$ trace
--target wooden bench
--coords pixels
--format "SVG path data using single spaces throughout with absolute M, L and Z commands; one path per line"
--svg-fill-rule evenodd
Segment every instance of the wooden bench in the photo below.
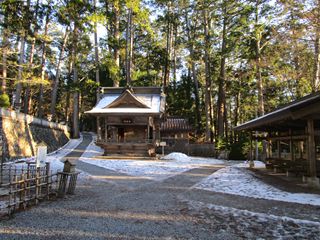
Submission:
M 274 161 L 273 159 L 270 165 L 271 169 L 273 169 L 275 173 L 282 172 L 286 172 L 289 167 L 291 166 L 292 162 L 291 160 L 278 159 L 274 159 Z

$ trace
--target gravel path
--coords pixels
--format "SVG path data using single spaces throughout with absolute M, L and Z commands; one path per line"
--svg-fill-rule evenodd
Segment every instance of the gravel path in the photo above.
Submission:
M 193 169 L 159 182 L 134 177 L 108 170 L 79 161 L 76 167 L 89 173 L 93 176 L 82 180 L 77 184 L 76 195 L 69 195 L 60 201 L 43 202 L 38 206 L 16 214 L 12 219 L 0 221 L 0 239 L 320 239 L 320 207 L 243 197 L 226 194 L 216 193 L 190 188 L 195 184 L 214 172 L 218 168 L 208 167 Z M 85 148 L 91 141 L 91 136 L 84 134 L 84 140 L 78 148 L 67 156 L 75 159 L 82 155 Z

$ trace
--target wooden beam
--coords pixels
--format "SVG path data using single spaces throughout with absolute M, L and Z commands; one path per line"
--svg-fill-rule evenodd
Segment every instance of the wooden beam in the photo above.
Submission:
M 288 136 L 281 136 L 271 137 L 268 139 L 273 140 L 292 140 L 290 139 L 295 140 L 302 140 L 307 139 L 308 135 L 296 135 L 290 136 L 290 135 Z

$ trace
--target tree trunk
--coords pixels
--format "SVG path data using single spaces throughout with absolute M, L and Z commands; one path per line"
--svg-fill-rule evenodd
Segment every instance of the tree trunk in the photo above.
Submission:
M 168 16 L 167 29 L 166 48 L 166 56 L 164 70 L 164 75 L 163 86 L 166 92 L 166 88 L 170 80 L 170 72 L 172 45 L 172 5 L 172 1 L 169 1 L 168 4 Z
M 173 87 L 174 91 L 176 91 L 177 79 L 177 52 L 176 54 L 177 48 L 177 40 L 178 30 L 176 25 L 175 23 L 174 29 L 173 40 L 174 38 L 173 43 Z
M 208 21 L 208 14 L 207 9 L 203 9 L 203 22 L 204 32 L 205 44 L 204 48 L 205 56 L 204 54 L 205 66 L 205 104 L 206 124 L 206 129 L 205 136 L 206 142 L 210 142 L 211 132 L 211 123 L 210 114 L 211 98 L 210 100 L 211 94 L 211 76 L 210 72 L 209 51 L 209 40 Z
M 107 25 L 106 23 L 107 36 L 112 36 L 113 32 L 114 32 L 113 29 L 114 31 L 112 24 L 111 25 L 109 21 L 108 21 Z M 109 0 L 105 0 L 105 13 L 107 16 L 111 14 L 111 10 L 110 12 L 111 7 L 109 2 L 110 2 Z M 108 41 L 107 45 L 108 47 L 108 51 L 110 55 L 111 57 L 113 53 L 113 46 L 111 42 L 113 41 Z M 108 37 L 108 40 L 110 40 L 110 37 Z
M 67 27 L 64 34 L 63 43 L 60 50 L 58 62 L 56 68 L 56 74 L 55 79 L 53 84 L 53 88 L 51 96 L 50 113 L 52 115 L 52 119 L 55 119 L 56 112 L 55 111 L 56 103 L 57 99 L 57 95 L 59 84 L 60 74 L 61 72 L 60 67 L 63 60 L 63 58 L 67 42 L 69 33 L 69 27 Z
M 76 89 L 73 94 L 73 107 L 72 122 L 73 138 L 78 138 L 80 137 L 79 126 L 79 93 Z M 78 84 L 78 73 L 77 54 L 78 34 L 79 29 L 78 28 L 77 23 L 75 23 L 73 34 L 73 49 L 72 53 L 73 53 L 72 59 L 73 75 L 73 80 L 74 84 Z
M 134 71 L 133 59 L 133 55 L 134 39 L 134 32 L 133 17 L 133 13 L 131 8 L 130 28 L 130 47 L 129 64 L 130 80 L 130 84 L 132 80 L 132 79 L 133 69 Z
M 30 108 L 32 100 L 31 96 L 30 95 L 31 91 L 31 87 L 29 83 L 31 80 L 32 79 L 27 79 L 28 82 L 26 87 L 24 99 L 24 107 L 23 111 L 26 115 L 27 114 L 30 112 Z M 30 52 L 29 63 L 28 65 L 29 71 L 33 72 L 33 64 L 35 49 L 36 38 L 34 37 L 36 36 L 38 32 L 38 28 L 36 24 L 35 23 L 34 30 L 34 35 L 32 38 L 31 48 Z M 34 22 L 37 22 L 38 18 L 39 2 L 39 0 L 37 0 L 36 5 L 35 15 L 34 18 Z
M 21 40 L 20 47 L 19 60 L 18 75 L 16 85 L 16 90 L 14 94 L 14 99 L 15 97 L 14 104 L 14 108 L 16 111 L 20 111 L 21 107 L 21 99 L 22 85 L 21 80 L 22 82 L 22 77 L 24 65 L 25 46 L 26 34 L 26 33 L 24 30 L 23 33 L 20 38 Z
M 234 126 L 237 126 L 239 123 L 240 107 L 241 94 L 240 90 L 238 91 L 237 92 L 237 93 L 235 97 L 235 101 L 234 118 Z M 238 141 L 236 140 L 237 136 L 238 135 L 234 134 L 234 142 Z
M 256 76 L 257 85 L 258 95 L 258 116 L 260 116 L 264 115 L 264 98 L 263 94 L 264 90 L 262 77 L 261 74 L 261 40 L 262 34 L 256 29 Z M 260 0 L 256 0 L 255 19 L 255 25 L 258 26 L 259 22 L 259 8 Z
M 24 101 L 23 111 L 26 115 L 27 114 L 30 112 L 31 101 L 31 97 L 30 95 L 31 91 L 31 87 L 29 83 L 31 80 L 32 79 L 27 79 L 28 82 L 26 88 L 25 92 Z M 36 41 L 34 37 L 32 40 L 32 41 L 30 53 L 29 63 L 28 65 L 29 71 L 33 71 L 33 63 L 35 48 L 35 43 Z
M 114 59 L 117 69 L 117 79 L 114 80 L 113 85 L 114 87 L 118 87 L 119 85 L 120 70 L 120 28 L 120 7 L 119 0 L 116 0 L 114 3 L 113 7 L 114 19 L 114 39 L 115 43 L 113 47 L 114 49 Z
M 46 55 L 46 48 L 47 44 L 46 43 L 46 39 L 43 39 L 42 48 L 41 68 L 41 82 L 39 87 L 39 91 L 38 110 L 38 116 L 39 118 L 43 118 L 43 97 L 44 99 L 43 92 L 43 83 L 45 79 L 45 73 Z M 48 30 L 50 19 L 49 20 L 50 15 L 50 11 L 48 10 L 46 17 L 45 23 L 44 36 L 46 38 L 48 34 Z
M 3 30 L 3 36 L 2 53 L 2 73 L 1 90 L 1 94 L 5 94 L 6 93 L 7 81 L 7 58 L 8 42 L 8 29 L 5 27 Z
M 225 94 L 226 96 L 225 89 L 225 76 L 226 48 L 226 37 L 227 32 L 226 25 L 227 25 L 226 6 L 224 6 L 223 9 L 224 18 L 223 19 L 223 27 L 222 40 L 221 53 L 220 72 L 219 77 L 218 98 L 218 104 L 217 102 L 218 107 L 217 126 L 217 131 L 218 137 L 223 138 L 225 135 L 225 131 L 224 125 L 225 121 L 224 120 L 226 108 L 226 103 Z
M 132 25 L 132 9 L 130 8 L 128 9 L 127 20 L 126 39 L 126 79 L 127 85 L 131 85 L 131 64 L 132 58 L 131 60 L 132 55 L 132 51 L 131 53 L 132 47 Z
M 21 107 L 21 101 L 22 85 L 21 81 L 23 80 L 23 74 L 25 59 L 25 47 L 30 21 L 30 6 L 31 0 L 27 0 L 26 2 L 26 6 L 25 11 L 23 18 L 23 23 L 22 25 L 23 29 L 21 34 L 20 35 L 20 41 L 21 39 L 20 46 L 19 59 L 18 76 L 16 86 L 16 90 L 14 94 L 15 99 L 13 105 L 14 103 L 14 108 L 16 111 L 20 111 Z
M 97 27 L 97 23 L 95 20 L 94 25 L 94 41 L 95 59 L 95 79 L 97 84 L 100 85 L 100 65 L 99 56 L 98 39 Z M 94 7 L 96 13 L 96 0 L 94 0 Z M 97 92 L 97 100 L 99 100 L 99 89 Z
M 318 90 L 319 90 L 320 84 L 320 47 L 320 23 L 317 23 L 316 31 L 315 46 L 314 66 L 314 74 L 313 78 L 312 91 L 315 92 Z
M 201 122 L 200 107 L 199 88 L 197 77 L 196 66 L 194 58 L 194 45 L 192 41 L 190 25 L 190 23 L 187 10 L 186 12 L 185 10 L 185 18 L 186 30 L 188 41 L 188 48 L 190 53 L 191 63 L 191 69 L 192 77 L 194 85 L 195 103 L 195 107 L 196 107 L 195 111 L 196 119 L 197 133 L 199 133 L 201 129 Z

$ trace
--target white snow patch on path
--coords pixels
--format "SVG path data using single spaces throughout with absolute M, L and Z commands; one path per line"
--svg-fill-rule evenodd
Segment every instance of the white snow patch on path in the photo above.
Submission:
M 205 207 L 209 209 L 227 214 L 231 214 L 235 217 L 239 218 L 243 216 L 251 217 L 252 216 L 257 218 L 263 221 L 268 222 L 268 220 L 271 220 L 287 222 L 293 222 L 299 225 L 311 225 L 311 226 L 319 228 L 320 226 L 320 222 L 312 221 L 310 220 L 298 219 L 285 216 L 279 216 L 271 214 L 259 213 L 246 210 L 239 209 L 231 207 L 227 207 L 219 205 L 203 203 L 198 201 L 191 201 L 189 200 L 185 202 L 195 209 L 200 209 Z
M 174 153 L 166 159 L 171 159 L 169 160 L 127 160 L 119 159 L 115 160 L 109 159 L 99 159 L 95 157 L 103 154 L 103 150 L 97 146 L 92 142 L 87 148 L 86 152 L 82 156 L 79 160 L 91 164 L 111 170 L 119 172 L 133 176 L 144 177 L 156 181 L 161 181 L 174 175 L 187 171 L 191 169 L 200 167 L 208 165 L 220 165 L 225 163 L 224 161 L 213 159 L 191 158 L 184 154 L 178 153 Z
M 49 162 L 50 162 L 50 166 L 51 170 L 56 171 L 60 171 L 63 169 L 64 163 L 61 161 L 63 157 L 64 157 L 71 152 L 81 143 L 83 139 L 82 134 L 81 137 L 78 139 L 72 139 L 64 146 L 60 149 L 47 155 L 46 161 Z
M 161 160 L 168 160 L 183 161 L 189 161 L 191 160 L 190 157 L 183 153 L 176 152 L 172 152 L 174 153 L 171 153 L 165 156 L 161 157 Z
M 280 201 L 315 205 L 320 206 L 320 195 L 316 194 L 294 193 L 285 192 L 267 184 L 258 179 L 251 173 L 245 168 L 248 164 L 237 164 L 239 165 L 229 166 L 221 169 L 215 172 L 211 175 L 198 184 L 193 187 L 197 188 L 202 189 L 210 191 L 219 192 L 243 196 L 257 198 L 275 200 Z M 255 162 L 255 166 L 262 166 L 264 165 Z
M 61 161 L 63 157 L 64 157 L 71 152 L 82 142 L 83 138 L 81 135 L 79 139 L 72 139 L 67 142 L 64 146 L 53 152 L 47 154 L 47 156 L 45 162 L 49 162 L 50 164 L 50 168 L 53 172 L 62 171 L 62 170 L 64 166 L 63 162 Z M 17 162 L 10 162 L 6 164 L 14 164 L 16 168 L 20 168 L 25 167 L 25 163 L 30 162 L 34 162 L 35 160 L 35 156 L 27 158 L 22 158 L 15 161 Z

